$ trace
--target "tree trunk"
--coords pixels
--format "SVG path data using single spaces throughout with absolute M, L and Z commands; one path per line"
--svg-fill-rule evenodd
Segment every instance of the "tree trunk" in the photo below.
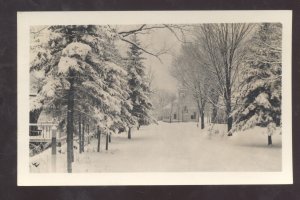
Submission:
M 128 134 L 128 139 L 131 139 L 131 127 L 129 127 Z
M 72 169 L 73 153 L 73 133 L 74 129 L 73 124 L 74 118 L 73 120 L 74 108 L 74 74 L 71 70 L 69 73 L 69 79 L 70 87 L 68 93 L 68 101 L 67 110 L 68 108 L 67 115 L 67 169 L 68 173 L 72 173 Z
M 230 75 L 231 77 L 230 70 L 227 75 L 226 73 L 226 96 L 225 94 L 226 106 L 227 122 L 227 126 L 229 134 L 228 135 L 228 136 L 232 136 L 232 133 L 230 131 L 232 127 L 233 120 L 231 114 L 232 109 L 231 106 L 232 106 L 231 103 L 231 92 L 230 79 Z
M 75 127 L 73 125 L 73 132 L 71 136 L 71 144 L 72 152 L 71 157 L 73 163 L 74 161 L 74 148 L 73 150 L 74 142 L 74 131 Z
M 109 143 L 111 143 L 111 134 L 109 134 Z
M 88 144 L 90 144 L 90 140 L 89 131 L 89 124 L 87 124 L 87 130 L 88 140 Z
M 138 124 L 137 130 L 141 129 L 140 128 L 140 124 Z
M 228 131 L 230 131 L 231 130 L 233 121 L 232 117 L 228 117 L 227 121 Z M 231 133 L 230 136 L 232 135 Z
M 85 122 L 83 118 L 82 123 L 82 146 L 81 144 L 82 148 L 82 152 L 84 152 L 85 137 Z
M 100 130 L 98 125 L 97 128 L 97 135 L 98 139 L 97 152 L 100 152 L 100 141 L 101 135 Z
M 211 117 L 211 123 L 216 123 L 217 115 L 217 107 L 213 105 L 213 107 Z
M 272 145 L 272 136 L 270 135 L 268 135 L 268 145 Z
M 204 129 L 204 111 L 201 111 L 201 129 Z
M 106 133 L 106 150 L 108 150 L 108 144 L 109 142 L 107 141 L 109 140 L 108 136 L 109 138 L 108 133 Z
M 197 99 L 197 104 L 199 113 L 201 120 L 201 129 L 204 129 L 204 106 L 200 106 L 200 104 L 198 100 Z
M 230 129 L 231 131 L 233 120 L 231 115 L 230 117 L 231 113 L 231 93 L 229 89 L 227 96 L 230 99 L 226 99 L 226 110 L 227 120 L 227 124 L 228 136 L 232 136 L 232 132 L 231 134 Z
M 83 152 L 82 151 L 82 147 L 81 146 L 82 142 L 82 138 L 81 131 L 82 130 L 81 127 L 81 115 L 79 112 L 79 121 L 78 119 L 79 127 L 78 132 L 79 144 L 79 148 L 78 146 L 79 150 L 79 153 Z

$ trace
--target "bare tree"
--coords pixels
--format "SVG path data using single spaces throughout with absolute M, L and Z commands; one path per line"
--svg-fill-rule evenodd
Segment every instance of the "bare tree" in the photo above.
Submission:
M 136 44 L 135 42 L 131 40 L 129 36 L 134 35 L 150 34 L 154 31 L 161 29 L 169 30 L 178 41 L 183 42 L 185 37 L 185 32 L 189 31 L 191 27 L 190 25 L 169 24 L 153 24 L 155 25 L 147 24 L 143 24 L 139 25 L 135 25 L 135 29 L 133 27 L 128 30 L 119 30 L 119 27 L 114 27 L 108 26 L 112 29 L 110 30 L 115 33 L 118 38 L 122 41 L 134 46 L 142 51 L 147 54 L 155 57 L 161 61 L 160 58 L 161 55 L 168 53 L 169 49 L 167 48 L 163 48 L 157 51 L 158 52 L 153 52 L 150 50 L 146 48 L 141 45 Z
M 190 43 L 182 44 L 181 54 L 173 60 L 172 71 L 173 76 L 178 80 L 181 84 L 193 97 L 197 106 L 198 110 L 201 120 L 201 129 L 204 129 L 204 113 L 207 102 L 207 98 L 209 91 L 211 87 L 209 74 L 206 69 L 204 63 L 202 63 L 202 59 L 197 54 L 193 53 L 196 49 L 194 44 Z
M 208 58 L 207 57 L 205 53 L 205 50 L 202 44 L 201 45 L 197 39 L 193 41 L 185 43 L 185 48 L 186 54 L 190 57 L 197 67 L 199 75 L 197 76 L 202 77 L 200 81 L 200 79 L 195 81 L 195 82 L 199 82 L 198 84 L 202 87 L 204 92 L 197 92 L 202 94 L 201 97 L 202 101 L 207 102 L 206 105 L 207 109 L 212 111 L 211 112 L 210 114 L 209 114 L 211 118 L 211 122 L 215 123 L 218 121 L 217 118 L 218 113 L 220 110 L 224 110 L 224 104 L 220 104 L 219 99 L 220 94 L 218 91 L 217 77 L 212 68 Z M 198 94 L 198 99 L 200 98 Z M 203 110 L 205 109 L 203 106 Z M 211 109 L 208 108 L 211 107 Z
M 223 98 L 226 109 L 228 131 L 230 131 L 232 127 L 233 119 L 231 115 L 233 108 L 232 96 L 235 85 L 239 72 L 239 68 L 242 62 L 244 54 L 243 45 L 247 36 L 251 32 L 253 25 L 251 24 L 204 24 L 195 29 L 195 34 L 198 41 L 202 45 L 204 50 L 205 56 L 208 60 L 208 64 L 212 70 L 212 72 L 217 78 L 217 89 L 219 93 Z

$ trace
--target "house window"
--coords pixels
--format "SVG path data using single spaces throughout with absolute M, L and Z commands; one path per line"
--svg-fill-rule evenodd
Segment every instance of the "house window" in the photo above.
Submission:
M 176 119 L 177 117 L 177 115 L 175 113 L 173 118 Z

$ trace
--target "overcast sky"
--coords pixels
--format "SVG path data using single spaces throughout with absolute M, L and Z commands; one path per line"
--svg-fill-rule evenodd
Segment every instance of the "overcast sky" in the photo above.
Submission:
M 154 75 L 154 80 L 153 78 L 152 86 L 156 89 L 162 89 L 177 93 L 177 81 L 172 77 L 170 73 L 170 69 L 172 61 L 172 55 L 178 53 L 181 44 L 179 40 L 167 29 L 157 29 L 148 34 L 137 35 L 140 41 L 142 45 L 146 50 L 154 53 L 158 52 L 163 49 L 167 49 L 168 51 L 167 53 L 160 56 L 160 60 L 157 58 L 148 54 L 144 53 L 142 57 L 145 57 L 144 63 L 147 69 L 152 71 Z M 141 26 L 139 25 L 135 26 L 126 26 L 118 27 L 122 30 L 128 30 L 133 29 Z
M 177 81 L 172 77 L 170 73 L 170 69 L 172 61 L 172 55 L 176 54 L 179 50 L 180 46 L 180 42 L 176 38 L 169 30 L 165 29 L 155 31 L 148 35 L 143 35 L 141 38 L 141 42 L 146 43 L 146 46 L 154 52 L 157 52 L 162 49 L 167 49 L 168 51 L 167 53 L 160 56 L 161 61 L 154 57 L 146 54 L 144 55 L 146 59 L 145 62 L 146 67 L 149 69 L 151 68 L 154 74 L 153 87 L 158 88 L 164 89 L 176 92 L 177 90 Z

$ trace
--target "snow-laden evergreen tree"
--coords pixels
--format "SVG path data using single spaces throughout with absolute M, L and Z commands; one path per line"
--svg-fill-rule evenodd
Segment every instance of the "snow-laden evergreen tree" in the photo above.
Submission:
M 116 132 L 121 130 L 125 130 L 128 127 L 135 125 L 137 122 L 137 118 L 130 113 L 133 107 L 132 103 L 130 99 L 130 89 L 128 83 L 128 76 L 126 63 L 118 51 L 113 42 L 109 43 L 111 44 L 105 46 L 105 59 L 111 60 L 118 64 L 124 70 L 123 73 L 116 73 L 116 71 L 110 71 L 105 79 L 108 83 L 108 88 L 112 88 L 116 91 L 113 95 L 117 96 L 119 98 L 120 102 L 119 101 L 120 110 L 114 118 L 110 127 L 111 132 Z
M 235 129 L 247 129 L 257 125 L 259 126 L 268 127 L 268 144 L 272 144 L 271 136 L 273 133 L 276 127 L 280 125 L 281 121 L 281 77 L 282 69 L 281 56 L 282 28 L 281 24 L 276 24 L 264 23 L 257 28 L 257 32 L 252 39 L 248 54 L 246 58 L 246 69 L 244 73 L 245 80 L 243 89 L 241 93 L 243 96 L 243 100 L 241 103 L 241 107 L 235 112 L 237 113 L 235 125 Z
M 133 35 L 131 39 L 133 43 L 130 47 L 129 51 L 127 52 L 128 56 L 127 70 L 128 72 L 128 82 L 130 91 L 129 96 L 130 94 L 130 100 L 132 103 L 132 108 L 130 111 L 132 115 L 136 117 L 138 123 L 137 124 L 138 128 L 143 125 L 148 125 L 154 120 L 150 113 L 151 108 L 152 110 L 152 104 L 150 99 L 150 95 L 151 91 L 148 84 L 145 71 L 145 67 L 143 63 L 142 51 L 136 45 L 140 46 L 140 43 L 136 35 Z M 130 138 L 130 129 L 128 137 Z
M 48 37 L 49 39 L 42 50 L 47 52 L 47 58 L 42 62 L 38 55 L 33 61 L 39 60 L 36 62 L 32 62 L 32 71 L 43 71 L 45 75 L 36 99 L 41 102 L 42 108 L 55 113 L 57 109 L 60 113 L 68 113 L 65 115 L 58 115 L 67 117 L 68 165 L 68 172 L 72 172 L 71 165 L 73 149 L 74 115 L 79 114 L 92 119 L 98 123 L 106 132 L 121 125 L 126 126 L 132 122 L 131 113 L 126 110 L 131 108 L 131 104 L 127 100 L 129 97 L 126 77 L 127 73 L 114 46 L 114 42 L 115 36 L 112 30 L 105 27 L 87 25 L 89 26 L 52 26 L 48 28 L 49 32 Z M 54 35 L 54 37 L 49 36 Z
M 44 99 L 42 95 L 39 95 L 41 91 L 42 87 L 41 83 L 45 77 L 45 74 L 49 71 L 47 66 L 47 62 L 51 59 L 50 49 L 49 48 L 48 41 L 52 38 L 56 36 L 50 32 L 44 27 L 36 26 L 38 27 L 32 27 L 30 31 L 31 31 L 30 54 L 30 84 L 31 88 L 30 89 L 33 94 L 30 99 L 30 123 L 37 123 L 39 117 L 42 110 L 43 103 Z

